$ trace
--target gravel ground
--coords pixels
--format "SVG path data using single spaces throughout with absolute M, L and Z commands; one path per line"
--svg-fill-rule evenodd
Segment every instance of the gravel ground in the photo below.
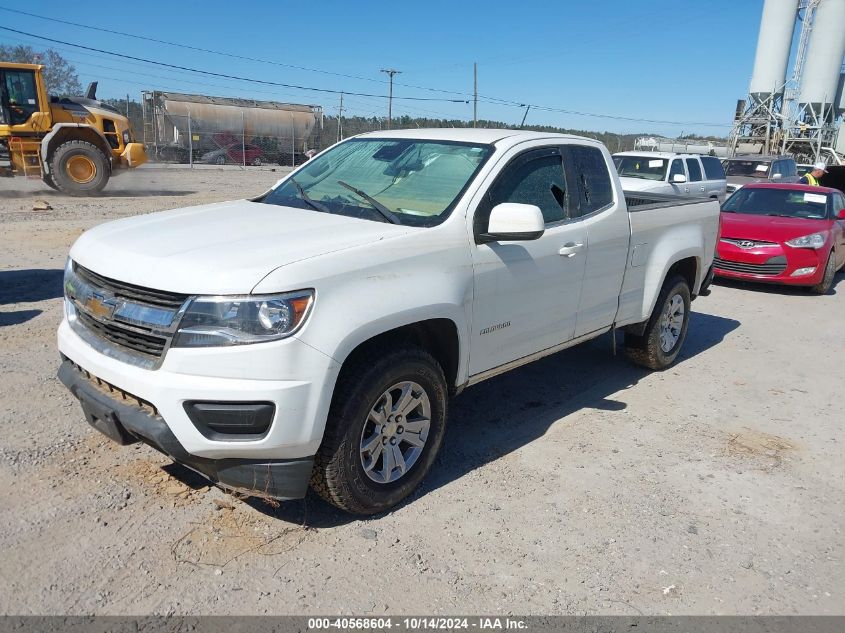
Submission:
M 229 496 L 145 446 L 118 447 L 86 426 L 76 400 L 55 379 L 62 268 L 70 244 L 85 229 L 117 217 L 259 194 L 282 174 L 268 169 L 141 169 L 114 180 L 100 198 L 70 199 L 24 179 L 0 181 L 0 508 L 0 614 L 409 614 L 500 613 L 533 614 L 845 614 L 845 493 L 842 415 L 845 283 L 823 298 L 797 290 L 721 284 L 696 304 L 681 362 L 665 373 L 649 374 L 611 355 L 608 336 L 470 388 L 454 401 L 444 449 L 432 475 L 409 501 L 387 515 L 363 521 L 340 513 L 313 496 L 278 506 Z M 33 211 L 35 200 L 47 201 L 53 209 Z

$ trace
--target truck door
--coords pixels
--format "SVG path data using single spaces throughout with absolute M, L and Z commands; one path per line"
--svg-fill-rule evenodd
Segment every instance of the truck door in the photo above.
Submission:
M 700 163 L 697 158 L 687 158 L 685 161 L 687 166 L 689 191 L 688 194 L 692 197 L 706 197 L 706 187 Z
M 473 249 L 474 285 L 470 363 L 470 375 L 478 374 L 570 340 L 574 334 L 586 256 L 586 232 L 581 221 L 571 213 L 574 194 L 564 171 L 561 151 L 557 146 L 526 150 L 515 156 L 496 177 L 478 205 L 473 216 L 473 230 L 476 235 L 486 232 L 490 213 L 495 204 L 510 202 L 537 205 L 545 218 L 545 233 L 536 240 L 476 244 Z
M 39 111 L 38 96 L 34 70 L 19 70 L 7 69 L 2 72 L 3 89 L 1 94 L 3 115 L 8 125 L 13 126 L 24 125 L 35 112 Z
M 672 187 L 673 195 L 686 196 L 690 194 L 690 185 L 688 176 L 685 169 L 683 160 L 679 159 L 673 159 L 670 166 L 669 177 L 669 181 Z M 673 182 L 673 177 L 676 175 L 681 175 L 688 179 L 683 183 L 677 183 Z
M 629 249 L 630 227 L 627 209 L 623 199 L 614 199 L 614 192 L 610 173 L 611 166 L 602 150 L 595 146 L 573 144 L 566 146 L 564 150 L 568 155 L 565 164 L 573 182 L 573 212 L 577 212 L 580 223 L 586 228 L 588 249 L 583 283 L 575 333 L 577 337 L 611 326 L 615 320 Z

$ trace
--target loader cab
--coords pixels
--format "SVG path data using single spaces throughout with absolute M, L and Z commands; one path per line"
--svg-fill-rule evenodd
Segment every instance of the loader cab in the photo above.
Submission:
M 0 64 L 0 127 L 10 127 L 30 125 L 34 124 L 33 115 L 47 110 L 46 94 L 41 81 L 40 66 L 24 64 Z

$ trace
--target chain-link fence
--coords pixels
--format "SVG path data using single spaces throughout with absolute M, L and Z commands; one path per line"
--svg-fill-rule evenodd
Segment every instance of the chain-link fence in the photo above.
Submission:
M 303 163 L 312 152 L 321 149 L 322 109 L 317 106 L 150 91 L 142 94 L 143 140 L 153 161 L 191 164 L 239 165 L 243 167 L 270 164 L 293 166 Z

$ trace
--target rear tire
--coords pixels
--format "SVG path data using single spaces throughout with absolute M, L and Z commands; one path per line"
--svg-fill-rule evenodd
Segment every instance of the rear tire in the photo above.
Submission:
M 70 196 L 85 196 L 99 193 L 107 184 L 110 176 L 108 159 L 97 147 L 90 143 L 76 140 L 63 143 L 55 150 L 49 162 L 50 166 L 50 177 L 58 190 Z
M 428 352 L 414 345 L 386 342 L 359 355 L 343 372 L 336 387 L 322 444 L 316 456 L 311 486 L 326 501 L 347 512 L 364 515 L 378 513 L 393 507 L 415 490 L 429 470 L 441 446 L 445 430 L 447 410 L 447 387 L 442 368 Z M 402 398 L 405 384 L 409 398 Z M 402 456 L 401 469 L 396 451 Z
M 832 287 L 834 278 L 836 272 L 835 255 L 832 249 L 827 261 L 822 279 L 819 283 L 809 288 L 811 293 L 819 295 L 824 295 L 828 293 Z
M 691 300 L 690 288 L 687 281 L 679 275 L 675 275 L 665 281 L 643 335 L 636 335 L 625 332 L 625 349 L 628 359 L 638 365 L 658 371 L 668 368 L 676 359 L 683 345 L 688 328 Z

